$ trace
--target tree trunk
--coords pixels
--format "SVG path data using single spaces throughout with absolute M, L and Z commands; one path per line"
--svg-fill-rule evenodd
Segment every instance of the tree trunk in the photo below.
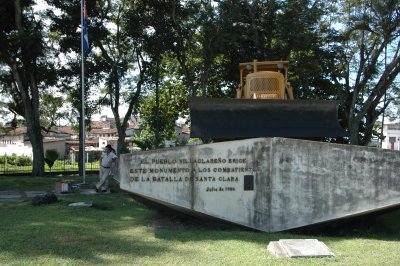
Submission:
M 32 146 L 33 158 L 32 176 L 40 176 L 44 174 L 44 163 L 43 140 L 41 132 L 39 109 L 39 93 L 35 76 L 33 73 L 36 66 L 34 57 L 30 58 L 32 59 L 22 58 L 25 62 L 21 68 L 13 58 L 9 58 L 9 64 L 12 70 L 15 83 L 23 102 L 25 118 L 27 125 L 27 132 Z M 22 25 L 22 16 L 20 2 L 21 1 L 17 0 L 14 2 L 15 8 L 15 21 L 17 29 L 21 34 L 24 33 L 24 29 Z M 23 43 L 21 49 L 24 53 L 29 49 L 23 46 L 27 43 Z
M 349 144 L 354 145 L 359 145 L 359 135 L 358 137 L 359 129 L 359 124 L 357 123 L 353 123 L 349 125 L 349 133 L 350 137 L 349 140 Z
M 134 107 L 137 103 L 140 95 L 145 78 L 145 74 L 147 67 L 143 70 L 139 63 L 139 79 L 137 83 L 136 90 L 128 102 L 128 108 L 125 115 L 121 122 L 118 107 L 120 104 L 119 99 L 120 99 L 118 94 L 113 100 L 112 93 L 111 91 L 110 93 L 111 109 L 113 113 L 114 117 L 116 121 L 116 125 L 118 133 L 118 140 L 117 155 L 119 155 L 126 152 L 125 141 L 126 134 L 126 130 L 128 126 L 128 122 L 133 112 Z M 115 86 L 114 93 L 119 93 L 120 85 L 118 78 L 113 81 Z M 140 61 L 139 58 L 142 58 L 140 54 L 138 54 L 138 62 Z M 116 72 L 116 78 L 118 76 Z
M 155 90 L 156 96 L 155 94 L 156 100 L 155 98 L 156 103 L 155 110 L 155 147 L 157 148 L 161 146 L 162 140 L 161 136 L 160 119 L 160 110 L 159 112 L 160 106 L 160 99 L 159 84 L 160 74 L 159 76 L 160 70 L 160 64 L 158 59 L 157 58 L 156 67 L 156 75 L 155 80 L 156 84 L 154 85 L 156 86 Z
M 28 129 L 28 136 L 29 136 L 32 147 L 33 155 L 33 159 L 32 176 L 42 176 L 44 173 L 44 161 L 43 144 L 43 140 L 41 132 L 40 125 L 37 125 L 37 123 L 31 123 L 31 125 L 27 127 Z
M 124 130 L 124 127 L 121 127 L 120 130 L 118 130 L 117 150 L 117 154 L 119 155 L 125 153 L 126 153 L 126 143 L 125 145 L 126 130 Z

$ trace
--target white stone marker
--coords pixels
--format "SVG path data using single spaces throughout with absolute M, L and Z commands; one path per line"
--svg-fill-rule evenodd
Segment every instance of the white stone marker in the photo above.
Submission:
M 333 257 L 334 255 L 324 243 L 315 239 L 282 239 L 282 240 L 270 242 L 268 246 L 268 251 L 272 254 L 278 257 L 289 257 L 293 258 L 306 257 Z

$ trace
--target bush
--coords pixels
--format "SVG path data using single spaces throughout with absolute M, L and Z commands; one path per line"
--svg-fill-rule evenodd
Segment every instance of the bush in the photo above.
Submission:
M 13 155 L 9 156 L 5 156 L 6 163 L 10 165 L 16 165 L 16 155 Z
M 32 160 L 27 156 L 16 156 L 16 160 L 15 161 L 17 166 L 28 166 L 32 165 Z
M 130 151 L 127 147 L 124 146 L 123 148 L 122 146 L 121 153 L 122 154 L 130 153 Z
M 32 164 L 32 160 L 27 156 L 18 156 L 14 154 L 10 156 L 1 156 L 1 162 L 3 165 L 6 161 L 7 163 L 7 164 L 15 166 L 31 166 Z
M 47 164 L 51 170 L 52 166 L 53 168 L 54 163 L 59 157 L 59 152 L 58 154 L 57 150 L 51 149 L 50 150 L 46 150 L 45 157 L 44 159 Z

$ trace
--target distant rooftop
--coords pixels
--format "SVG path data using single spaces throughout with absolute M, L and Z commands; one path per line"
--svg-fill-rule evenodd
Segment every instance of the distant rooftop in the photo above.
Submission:
M 0 135 L 5 136 L 5 135 L 12 136 L 17 136 L 22 135 L 27 133 L 27 128 L 25 127 L 18 127 L 20 128 L 11 129 L 7 130 L 9 129 L 5 129 L 1 131 L 0 130 Z

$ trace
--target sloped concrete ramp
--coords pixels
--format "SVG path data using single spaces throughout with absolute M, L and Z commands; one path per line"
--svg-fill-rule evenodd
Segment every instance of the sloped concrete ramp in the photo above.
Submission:
M 119 164 L 119 176 L 121 189 L 177 209 L 204 214 L 266 232 L 275 232 L 362 214 L 400 205 L 400 152 L 373 148 L 280 138 L 258 138 L 244 140 L 139 152 L 122 155 Z

